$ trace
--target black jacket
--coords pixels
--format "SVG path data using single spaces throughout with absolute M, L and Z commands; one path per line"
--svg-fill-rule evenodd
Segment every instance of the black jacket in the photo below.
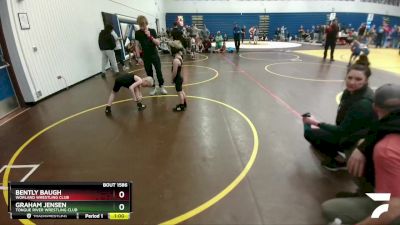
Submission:
M 336 25 L 331 25 L 327 28 L 326 35 L 326 40 L 327 42 L 331 42 L 336 41 L 339 30 L 338 26 Z
M 373 110 L 373 105 L 372 107 L 374 92 L 367 85 L 365 87 L 353 93 L 348 92 L 350 91 L 345 90 L 342 96 L 338 110 L 336 120 L 336 125 L 329 124 L 325 123 L 320 123 L 319 128 L 328 131 L 331 133 L 339 140 L 345 139 L 358 132 L 362 130 L 368 129 L 377 119 L 376 115 Z
M 115 40 L 110 31 L 102 30 L 99 35 L 98 42 L 98 43 L 100 50 L 114 50 L 116 46 Z
M 172 35 L 173 40 L 182 40 L 183 38 L 183 34 L 182 30 L 178 29 L 180 28 L 174 27 L 171 32 L 171 37 Z
M 392 134 L 395 133 L 400 134 L 400 110 L 396 110 L 388 115 L 377 122 L 373 124 L 364 142 L 358 147 L 361 152 L 365 155 L 367 161 L 365 168 L 365 176 L 368 182 L 375 186 L 375 175 L 373 159 L 373 153 L 375 145 L 381 140 L 388 134 Z

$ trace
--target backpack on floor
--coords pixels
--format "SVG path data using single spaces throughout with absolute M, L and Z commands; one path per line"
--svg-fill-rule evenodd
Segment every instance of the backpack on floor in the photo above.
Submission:
M 228 47 L 226 51 L 229 53 L 233 53 L 235 50 L 236 49 L 232 47 Z

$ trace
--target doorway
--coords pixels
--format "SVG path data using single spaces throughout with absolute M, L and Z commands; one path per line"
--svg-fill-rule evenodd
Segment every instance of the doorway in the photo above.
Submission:
M 14 88 L 13 83 L 10 77 L 10 73 L 12 73 L 12 68 L 10 60 L 6 46 L 4 35 L 0 19 L 0 119 L 20 108 L 17 95 Z
M 129 53 L 127 49 L 127 45 L 133 40 L 135 40 L 135 31 L 139 30 L 140 29 L 138 24 L 137 23 L 136 18 L 118 14 L 112 14 L 104 12 L 102 12 L 103 21 L 104 25 L 108 24 L 112 24 L 115 32 L 116 32 L 117 36 L 122 39 L 121 42 L 121 57 L 125 60 L 129 58 Z

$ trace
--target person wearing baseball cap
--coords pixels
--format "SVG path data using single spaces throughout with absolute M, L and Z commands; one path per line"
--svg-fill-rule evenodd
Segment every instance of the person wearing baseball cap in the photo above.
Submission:
M 395 111 L 396 111 L 400 110 L 400 85 L 396 84 L 385 84 L 376 90 L 375 97 L 375 106 L 379 109 L 383 110 L 385 113 L 383 114 L 389 114 Z
M 374 193 L 385 193 L 390 194 L 390 199 L 385 202 L 374 201 L 365 195 L 364 196 L 348 198 L 337 198 L 324 202 L 322 206 L 324 213 L 328 220 L 339 219 L 345 224 L 400 224 L 400 85 L 396 84 L 385 84 L 377 89 L 374 96 L 374 109 L 378 116 L 379 121 L 371 127 L 370 131 L 363 143 L 353 152 L 348 161 L 348 170 L 350 174 L 356 177 L 364 177 L 374 188 Z M 371 218 L 374 211 L 383 204 L 387 204 L 387 210 L 377 218 Z

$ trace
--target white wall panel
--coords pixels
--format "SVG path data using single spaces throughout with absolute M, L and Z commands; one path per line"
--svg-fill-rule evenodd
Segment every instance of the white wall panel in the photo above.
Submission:
M 17 74 L 17 80 L 21 91 L 24 97 L 25 101 L 30 102 L 34 101 L 33 92 L 35 85 L 33 81 L 30 77 L 25 75 L 29 74 L 24 55 L 20 45 L 18 41 L 19 39 L 19 34 L 16 29 L 18 21 L 14 21 L 12 14 L 12 9 L 10 4 L 9 6 L 5 0 L 0 0 L 0 15 L 2 23 L 3 32 L 4 32 L 8 50 L 11 58 L 15 73 Z
M 3 23 L 8 23 L 2 27 L 8 27 L 6 34 L 7 45 L 14 46 L 10 48 L 13 65 L 16 71 L 20 87 L 23 91 L 25 101 L 34 102 L 65 88 L 64 81 L 55 78 L 60 75 L 66 79 L 70 86 L 101 71 L 101 54 L 97 43 L 98 35 L 103 26 L 101 12 L 114 13 L 135 17 L 139 15 L 145 15 L 148 19 L 151 27 L 155 27 L 155 18 L 159 18 L 162 26 L 165 26 L 165 14 L 159 10 L 160 0 L 57 0 L 0 0 L 1 7 L 0 11 Z M 30 30 L 21 30 L 19 24 L 18 13 L 27 13 L 30 25 Z M 38 90 L 43 94 L 39 99 L 35 94 Z M 33 51 L 35 46 L 38 51 Z

